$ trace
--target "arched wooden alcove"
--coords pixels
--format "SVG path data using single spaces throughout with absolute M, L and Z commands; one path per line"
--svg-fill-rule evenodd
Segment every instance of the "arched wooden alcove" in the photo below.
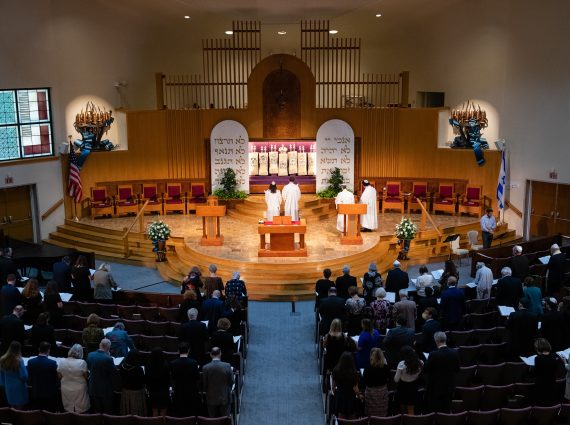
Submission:
M 299 138 L 308 133 L 313 135 L 316 130 L 314 121 L 315 117 L 315 91 L 316 84 L 314 76 L 306 64 L 295 56 L 284 54 L 276 54 L 263 59 L 252 71 L 248 80 L 248 110 L 253 111 L 263 111 L 261 115 L 263 122 L 263 138 Z

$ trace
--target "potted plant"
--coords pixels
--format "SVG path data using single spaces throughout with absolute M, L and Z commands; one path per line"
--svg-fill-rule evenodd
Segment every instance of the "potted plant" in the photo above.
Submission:
M 241 200 L 246 199 L 248 195 L 245 191 L 241 191 L 236 189 L 238 184 L 236 177 L 235 171 L 231 168 L 226 168 L 220 181 L 220 187 L 219 187 L 213 191 L 213 195 L 224 201 L 229 205 L 237 200 Z
M 317 197 L 325 199 L 334 199 L 342 189 L 340 185 L 344 183 L 344 177 L 341 173 L 340 169 L 337 167 L 331 171 L 331 175 L 328 181 L 328 187 L 320 192 L 317 192 Z
M 403 247 L 399 254 L 398 259 L 404 260 L 408 260 L 408 255 L 411 240 L 414 239 L 417 233 L 418 229 L 417 225 L 413 223 L 411 219 L 407 218 L 403 218 L 395 227 L 395 235 L 398 240 L 398 245 L 402 245 L 403 241 Z
M 153 252 L 155 252 L 157 256 L 157 262 L 161 262 L 166 260 L 166 240 L 170 239 L 171 230 L 168 224 L 161 220 L 157 220 L 159 221 L 154 221 L 148 226 L 147 231 L 148 237 L 153 244 Z

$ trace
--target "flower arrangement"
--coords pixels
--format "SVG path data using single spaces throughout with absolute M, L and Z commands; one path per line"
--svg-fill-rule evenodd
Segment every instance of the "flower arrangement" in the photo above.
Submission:
M 148 227 L 147 231 L 148 237 L 152 242 L 165 241 L 169 239 L 171 234 L 171 230 L 168 224 L 163 221 L 159 220 L 160 221 L 153 221 Z
M 419 228 L 408 218 L 402 218 L 400 223 L 396 224 L 395 229 L 396 227 L 395 236 L 400 240 L 410 240 L 414 238 Z

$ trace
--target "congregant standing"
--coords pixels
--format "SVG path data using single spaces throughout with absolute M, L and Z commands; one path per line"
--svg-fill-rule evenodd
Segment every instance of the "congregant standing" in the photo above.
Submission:
M 265 192 L 265 200 L 267 208 L 266 213 L 266 218 L 269 222 L 273 220 L 273 216 L 279 216 L 282 199 L 281 191 L 277 190 L 276 182 L 273 180 L 269 187 Z
M 340 186 L 343 191 L 339 192 L 335 199 L 335 203 L 338 210 L 338 204 L 354 204 L 355 202 L 354 194 L 350 192 L 347 188 L 346 184 L 341 184 Z M 345 214 L 337 214 L 337 222 L 336 227 L 339 232 L 344 232 L 344 220 Z
M 301 192 L 299 186 L 295 182 L 295 177 L 290 175 L 289 179 L 289 183 L 283 188 L 282 197 L 285 202 L 285 206 L 284 213 L 285 216 L 290 216 L 293 221 L 299 220 L 298 204 L 301 196 Z
M 361 216 L 361 225 L 362 227 L 361 232 L 370 232 L 377 229 L 378 227 L 377 213 L 378 209 L 377 202 L 377 193 L 374 187 L 370 185 L 369 180 L 364 180 L 363 183 L 364 189 L 362 194 L 360 198 L 360 204 L 367 204 L 367 213 Z

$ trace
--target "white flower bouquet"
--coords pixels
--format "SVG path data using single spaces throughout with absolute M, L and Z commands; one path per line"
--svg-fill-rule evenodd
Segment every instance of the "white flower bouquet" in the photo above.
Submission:
M 165 241 L 169 239 L 171 234 L 171 230 L 168 224 L 162 221 L 154 221 L 148 226 L 147 231 L 148 237 L 152 242 Z
M 408 218 L 402 218 L 400 223 L 396 224 L 395 229 L 395 236 L 400 240 L 409 240 L 414 239 L 417 232 L 419 228 Z

